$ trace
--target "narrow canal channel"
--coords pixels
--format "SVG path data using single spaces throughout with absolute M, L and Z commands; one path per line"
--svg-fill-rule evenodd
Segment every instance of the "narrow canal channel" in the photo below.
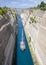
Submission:
M 17 48 L 16 46 L 16 53 L 15 56 L 16 54 L 15 59 L 15 65 L 34 65 L 33 62 L 29 49 L 25 35 L 22 24 L 22 21 L 20 15 L 18 13 L 18 33 L 17 38 L 16 42 L 17 40 L 16 44 Z M 23 31 L 23 39 L 26 49 L 22 51 L 20 48 L 20 44 L 22 37 L 22 29 Z

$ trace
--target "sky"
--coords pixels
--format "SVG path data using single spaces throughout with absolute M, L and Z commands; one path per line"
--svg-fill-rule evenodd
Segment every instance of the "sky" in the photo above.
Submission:
M 13 8 L 26 8 L 33 7 L 39 4 L 40 4 L 41 1 L 42 1 L 46 2 L 46 0 L 4 0 L 0 0 L 0 6 L 5 6 Z

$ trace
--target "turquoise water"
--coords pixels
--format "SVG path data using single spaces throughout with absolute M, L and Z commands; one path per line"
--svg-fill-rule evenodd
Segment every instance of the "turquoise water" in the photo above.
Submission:
M 30 53 L 29 49 L 25 35 L 22 24 L 22 21 L 20 15 L 18 15 L 18 33 L 16 41 L 16 51 L 14 52 L 16 52 L 15 56 L 15 60 L 14 61 L 15 65 L 34 65 L 33 62 L 32 57 Z M 26 48 L 23 52 L 20 48 L 20 42 L 22 38 L 22 29 L 23 31 L 23 40 L 25 44 Z

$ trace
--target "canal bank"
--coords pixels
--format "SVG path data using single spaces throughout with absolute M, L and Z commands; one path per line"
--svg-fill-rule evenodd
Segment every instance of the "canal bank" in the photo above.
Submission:
M 14 14 L 12 13 L 12 9 L 8 8 L 6 13 L 4 15 L 0 15 L 1 16 L 0 19 L 0 65 L 12 65 L 13 54 L 14 50 L 15 42 L 16 30 L 17 18 L 16 20 L 17 15 L 17 11 L 16 14 L 13 9 Z M 15 13 L 16 15 L 13 17 L 13 16 Z M 15 11 L 16 11 L 16 10 L 15 9 Z M 2 17 L 2 18 L 1 19 L 1 17 Z
M 31 55 L 34 63 L 34 65 L 39 65 L 34 52 L 34 48 L 31 41 L 31 44 L 30 44 L 28 35 L 26 30 L 24 29 L 26 37 L 28 44 Z
M 25 20 L 22 20 L 22 25 L 23 23 L 24 30 L 26 37 L 28 44 L 30 52 L 31 55 L 33 59 L 34 65 L 39 65 L 38 61 L 37 60 L 36 56 L 34 52 L 34 47 L 31 40 L 32 40 L 29 34 L 28 35 L 28 31 L 25 26 L 23 22 Z
M 15 54 L 14 65 L 34 65 L 33 62 L 32 57 L 29 50 L 28 44 L 26 38 L 25 33 L 23 29 L 22 22 L 20 15 L 18 13 L 18 18 L 17 16 L 18 20 L 18 32 L 16 40 L 16 45 Z M 20 48 L 20 44 L 22 37 L 22 29 L 23 31 L 23 39 L 26 49 L 22 51 Z

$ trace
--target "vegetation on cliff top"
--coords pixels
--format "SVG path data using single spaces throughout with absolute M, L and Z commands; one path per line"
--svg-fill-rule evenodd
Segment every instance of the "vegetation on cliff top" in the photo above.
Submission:
M 7 12 L 7 8 L 5 7 L 0 7 L 0 15 L 2 15 L 6 13 Z
M 42 1 L 38 6 L 37 6 L 33 8 L 36 9 L 46 10 L 46 3 Z

